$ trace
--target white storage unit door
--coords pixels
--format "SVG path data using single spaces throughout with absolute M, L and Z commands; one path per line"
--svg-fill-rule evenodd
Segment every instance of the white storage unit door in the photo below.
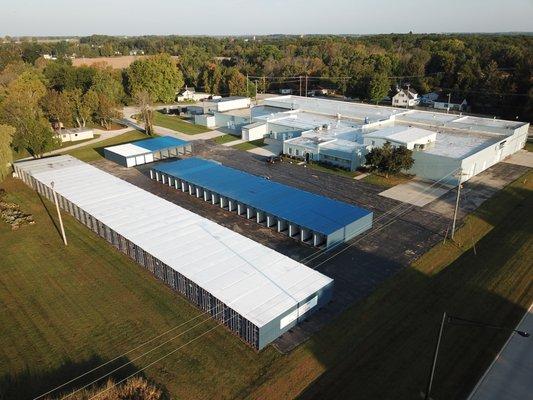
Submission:
M 153 153 L 147 153 L 149 154 L 145 154 L 145 163 L 150 163 L 154 161 L 154 158 Z
M 136 160 L 135 156 L 131 156 L 133 157 L 127 157 L 126 160 L 126 165 L 127 167 L 131 167 L 136 165 Z
M 141 165 L 145 163 L 145 160 L 144 155 L 140 155 L 135 157 L 136 161 L 136 165 Z

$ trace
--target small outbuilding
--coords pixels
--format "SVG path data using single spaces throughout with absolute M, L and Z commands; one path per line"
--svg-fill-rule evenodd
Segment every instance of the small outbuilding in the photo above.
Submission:
M 177 157 L 183 155 L 192 153 L 192 147 L 190 142 L 179 139 L 169 136 L 163 136 L 104 148 L 104 154 L 105 158 L 115 162 L 126 167 L 131 167 L 165 159 Z

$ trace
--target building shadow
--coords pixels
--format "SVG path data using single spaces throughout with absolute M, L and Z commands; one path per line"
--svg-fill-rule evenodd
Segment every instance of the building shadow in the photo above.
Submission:
M 77 362 L 70 360 L 66 360 L 62 365 L 55 369 L 39 371 L 34 370 L 33 368 L 17 373 L 0 376 L 0 400 L 31 399 L 41 395 L 108 361 L 97 355 L 93 355 L 85 360 Z M 128 357 L 122 357 L 111 362 L 105 366 L 78 379 L 48 394 L 43 398 L 61 398 L 70 393 L 86 385 L 91 383 L 107 373 L 129 361 Z M 88 388 L 97 388 L 104 387 L 109 379 L 117 382 L 136 372 L 138 367 L 133 364 L 129 364 L 109 376 L 98 381 L 94 385 Z M 168 398 L 168 392 L 164 387 L 160 387 L 167 398 Z M 141 372 L 135 376 L 140 376 L 146 378 Z
M 317 360 L 326 370 L 299 395 L 298 399 L 418 399 L 425 390 L 442 312 L 461 317 L 514 328 L 526 311 L 533 298 L 531 287 L 530 269 L 513 267 L 508 261 L 518 251 L 524 252 L 531 237 L 533 222 L 518 223 L 525 213 L 513 212 L 477 244 L 477 254 L 471 249 L 442 270 L 423 273 L 412 267 L 407 268 L 384 283 L 380 290 L 347 310 L 324 329 L 315 335 L 308 345 Z M 446 325 L 438 361 L 432 395 L 434 399 L 465 399 L 508 338 L 510 332 L 478 327 Z M 532 197 L 530 196 L 518 206 L 531 209 Z M 511 238 L 503 244 L 502 237 Z M 488 289 L 498 287 L 498 292 Z

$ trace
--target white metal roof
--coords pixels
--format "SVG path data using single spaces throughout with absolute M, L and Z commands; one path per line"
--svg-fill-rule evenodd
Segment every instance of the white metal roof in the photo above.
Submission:
M 17 166 L 48 187 L 53 180 L 57 192 L 109 227 L 203 288 L 257 326 L 263 326 L 330 283 L 331 279 L 294 260 L 213 222 L 68 155 L 17 163 Z
M 104 149 L 124 157 L 129 157 L 146 154 L 151 153 L 152 151 L 142 147 L 136 145 L 131 143 L 124 144 L 107 147 Z
M 398 143 L 407 144 L 423 142 L 425 143 L 436 140 L 437 133 L 432 131 L 413 127 L 397 126 L 391 126 L 374 132 L 368 133 L 363 136 L 365 138 L 375 138 L 389 140 Z

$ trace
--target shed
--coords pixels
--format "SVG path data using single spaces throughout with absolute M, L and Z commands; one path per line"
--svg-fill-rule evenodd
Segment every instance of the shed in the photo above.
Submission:
M 330 247 L 346 241 L 371 228 L 373 213 L 368 210 L 279 183 L 226 166 L 214 161 L 194 157 L 183 160 L 157 165 L 150 171 L 151 178 L 200 198 L 211 203 L 270 227 L 291 237 L 318 247 Z
M 333 280 L 322 274 L 280 253 L 101 170 L 67 155 L 16 163 L 14 167 L 17 174 L 25 183 L 52 201 L 53 193 L 50 184 L 53 180 L 59 206 L 122 253 L 131 258 L 189 301 L 228 329 L 255 349 L 261 349 L 327 303 L 332 297 Z
M 131 167 L 178 156 L 192 153 L 192 147 L 190 142 L 168 136 L 159 137 L 132 142 L 104 148 L 104 154 L 105 158 L 115 162 L 126 167 Z

